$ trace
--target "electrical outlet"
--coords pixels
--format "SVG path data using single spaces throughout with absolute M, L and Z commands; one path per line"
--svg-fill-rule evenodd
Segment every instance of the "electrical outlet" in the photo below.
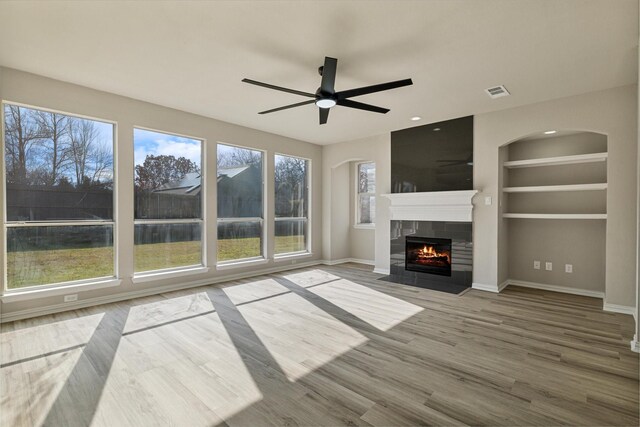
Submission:
M 545 270 L 550 271 L 552 271 L 552 262 L 545 262 Z
M 572 264 L 565 264 L 565 272 L 567 273 L 571 273 L 573 272 L 573 268 Z
M 541 261 L 535 260 L 534 260 L 533 264 L 533 268 L 537 270 L 540 270 L 541 267 L 540 262 Z
M 78 294 L 72 294 L 68 295 L 65 295 L 64 298 L 64 302 L 70 302 L 77 301 L 78 299 Z

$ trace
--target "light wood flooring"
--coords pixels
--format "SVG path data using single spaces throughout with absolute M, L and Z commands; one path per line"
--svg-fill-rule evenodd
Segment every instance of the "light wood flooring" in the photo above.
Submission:
M 631 316 L 602 312 L 600 300 L 536 290 L 509 287 L 499 295 L 473 290 L 459 296 L 384 282 L 366 266 L 347 264 L 341 266 L 309 268 L 94 307 L 2 325 L 0 340 L 0 426 L 180 426 L 347 425 L 370 426 L 413 425 L 638 425 L 638 355 L 628 349 L 634 324 Z

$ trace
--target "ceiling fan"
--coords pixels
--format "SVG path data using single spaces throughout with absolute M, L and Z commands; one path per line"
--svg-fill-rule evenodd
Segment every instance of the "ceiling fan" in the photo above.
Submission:
M 363 95 L 397 88 L 405 86 L 412 85 L 412 79 L 407 79 L 363 87 L 336 92 L 334 86 L 336 76 L 337 58 L 325 57 L 324 65 L 318 68 L 318 72 L 322 76 L 321 83 L 315 94 L 277 86 L 245 78 L 242 82 L 248 83 L 267 88 L 304 96 L 312 99 L 305 101 L 276 108 L 260 112 L 257 114 L 266 114 L 314 103 L 319 107 L 319 121 L 321 125 L 327 123 L 330 108 L 336 105 L 384 114 L 391 110 L 351 100 L 349 98 Z

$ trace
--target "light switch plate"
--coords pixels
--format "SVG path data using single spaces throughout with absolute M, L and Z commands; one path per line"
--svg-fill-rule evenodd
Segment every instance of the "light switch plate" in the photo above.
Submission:
M 573 272 L 573 268 L 572 264 L 565 264 L 565 272 L 567 273 L 571 273 Z
M 552 262 L 545 262 L 545 270 L 550 271 L 552 271 Z
M 486 196 L 484 200 L 485 200 L 485 205 L 491 205 L 492 203 L 492 197 L 490 196 Z
M 540 262 L 541 261 L 535 260 L 534 260 L 533 264 L 533 268 L 539 270 L 540 270 L 541 267 Z

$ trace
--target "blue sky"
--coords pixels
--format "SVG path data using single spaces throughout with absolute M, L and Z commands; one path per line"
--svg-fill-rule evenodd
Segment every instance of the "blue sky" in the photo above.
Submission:
M 141 129 L 134 129 L 134 159 L 135 165 L 141 165 L 144 161 L 147 155 L 172 155 L 177 158 L 184 157 L 192 161 L 200 168 L 201 162 L 201 141 L 194 139 Z

